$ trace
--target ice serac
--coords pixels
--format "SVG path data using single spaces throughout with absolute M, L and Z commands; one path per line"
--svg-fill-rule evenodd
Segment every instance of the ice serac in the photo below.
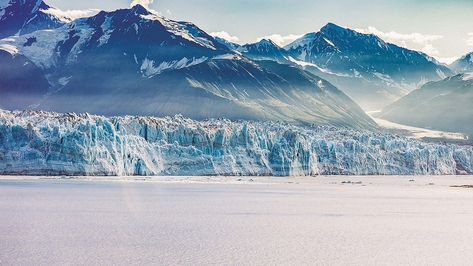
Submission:
M 300 127 L 283 123 L 218 120 L 196 121 L 179 116 L 162 118 L 144 117 L 115 117 L 109 118 L 84 114 L 63 114 L 31 111 L 25 112 L 0 111 L 0 174 L 37 175 L 232 175 L 371 175 L 424 175 L 473 174 L 473 147 L 431 144 L 396 136 L 322 126 Z
M 55 12 L 50 12 L 56 10 L 46 4 L 41 0 L 2 0 L 0 3 L 0 39 L 15 35 L 27 34 L 39 30 L 52 29 L 57 28 L 72 20 L 67 17 L 54 15 Z
M 23 96 L 33 89 L 27 84 L 18 84 L 11 82 L 0 83 L 0 99 L 6 88 L 11 90 L 10 98 L 16 97 L 17 101 L 0 102 L 0 109 L 30 109 L 60 112 L 90 113 L 109 116 L 118 115 L 142 115 L 161 116 L 179 114 L 196 119 L 218 118 L 284 121 L 296 124 L 310 124 L 314 123 L 355 128 L 372 128 L 377 126 L 352 100 L 328 82 L 312 74 L 291 66 L 253 60 L 219 42 L 192 23 L 170 20 L 140 5 L 136 5 L 132 8 L 100 13 L 92 17 L 78 19 L 54 30 L 44 30 L 0 40 L 0 51 L 11 54 L 2 61 L 7 66 L 22 58 L 31 62 L 48 82 L 38 84 L 37 90 L 48 92 L 38 96 L 35 103 L 22 103 Z M 7 68 L 4 75 L 26 77 L 28 68 L 11 70 Z
M 420 52 L 409 50 L 386 42 L 377 36 L 370 34 L 365 34 L 330 23 L 317 32 L 309 33 L 285 47 L 289 54 L 294 58 L 300 61 L 310 63 L 304 65 L 304 68 L 330 81 L 346 93 L 364 108 L 370 110 L 377 110 L 396 100 L 429 81 L 442 79 L 451 74 L 449 68 L 439 63 L 434 59 Z

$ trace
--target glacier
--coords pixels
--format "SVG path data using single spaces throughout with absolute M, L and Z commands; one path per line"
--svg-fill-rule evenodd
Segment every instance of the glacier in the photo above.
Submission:
M 65 114 L 39 111 L 0 111 L 0 175 L 51 175 L 112 176 L 192 175 L 299 176 L 334 175 L 448 175 L 473 173 L 473 147 L 428 143 L 396 135 L 323 126 L 296 126 L 280 122 L 234 121 L 223 119 L 196 121 L 179 115 L 172 117 L 109 117 L 70 113 Z

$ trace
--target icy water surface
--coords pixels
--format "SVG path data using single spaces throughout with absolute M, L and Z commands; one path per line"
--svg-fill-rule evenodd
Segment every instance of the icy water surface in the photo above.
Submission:
M 473 184 L 473 177 L 374 177 L 370 178 L 334 177 L 313 179 L 290 179 L 269 183 L 253 183 L 248 179 L 231 183 L 204 183 L 134 182 L 39 180 L 0 180 L 0 265 L 312 265 L 473 265 L 473 189 L 449 187 L 455 185 Z

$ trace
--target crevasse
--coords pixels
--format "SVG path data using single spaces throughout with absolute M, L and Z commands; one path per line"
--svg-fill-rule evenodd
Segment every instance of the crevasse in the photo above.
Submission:
M 85 114 L 65 114 L 31 111 L 18 112 L 0 111 L 0 174 L 31 175 L 100 175 L 121 176 L 138 175 L 142 176 L 159 175 L 296 175 L 446 175 L 473 173 L 473 148 L 469 146 L 443 145 L 423 142 L 395 135 L 321 126 L 303 127 L 274 122 L 232 121 L 221 119 L 205 121 L 196 121 L 179 116 L 159 118 L 147 117 L 114 117 L 110 118 Z

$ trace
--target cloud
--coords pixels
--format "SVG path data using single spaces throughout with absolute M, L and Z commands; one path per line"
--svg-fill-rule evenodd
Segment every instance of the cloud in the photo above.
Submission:
M 400 46 L 405 47 L 410 49 L 419 50 L 429 55 L 433 56 L 437 56 L 440 54 L 438 49 L 434 45 L 433 43 L 444 38 L 444 36 L 440 35 L 427 34 L 417 33 L 399 33 L 394 31 L 386 32 L 381 31 L 374 27 L 370 26 L 365 29 L 356 29 L 357 32 L 368 34 L 373 34 L 378 36 L 384 40 L 388 42 L 396 44 Z
M 209 34 L 214 37 L 218 37 L 224 39 L 228 41 L 233 42 L 235 43 L 239 41 L 239 38 L 237 36 L 233 36 L 227 32 L 223 31 L 219 31 L 221 32 L 213 32 Z
M 452 63 L 458 59 L 460 58 L 458 57 L 436 57 L 436 59 L 440 62 L 448 65 Z
M 153 0 L 133 0 L 130 5 L 130 7 L 132 7 L 139 4 L 145 7 L 145 8 L 149 8 L 149 5 L 155 1 Z
M 400 33 L 394 31 L 386 32 L 381 31 L 374 27 L 370 26 L 366 29 L 356 29 L 356 31 L 363 33 L 371 34 L 375 34 L 383 39 L 388 41 L 399 42 L 412 42 L 418 44 L 424 44 L 439 40 L 445 37 L 441 35 L 433 35 L 417 33 L 410 33 L 406 34 Z
M 420 50 L 424 53 L 432 56 L 436 56 L 440 55 L 440 53 L 438 49 L 436 48 L 431 44 L 427 44 Z
M 468 32 L 468 36 L 469 36 L 466 40 L 467 45 L 469 46 L 473 46 L 473 32 L 469 33 Z
M 101 11 L 98 9 L 77 10 L 61 10 L 54 8 L 50 8 L 42 11 L 47 14 L 53 15 L 60 18 L 65 21 L 70 21 L 74 20 L 78 18 L 94 16 Z
M 297 35 L 293 34 L 285 35 L 284 36 L 279 34 L 271 34 L 273 35 L 264 36 L 257 39 L 257 41 L 261 41 L 263 39 L 269 39 L 271 40 L 278 45 L 282 47 L 283 46 L 288 44 L 303 36 L 304 35 Z

